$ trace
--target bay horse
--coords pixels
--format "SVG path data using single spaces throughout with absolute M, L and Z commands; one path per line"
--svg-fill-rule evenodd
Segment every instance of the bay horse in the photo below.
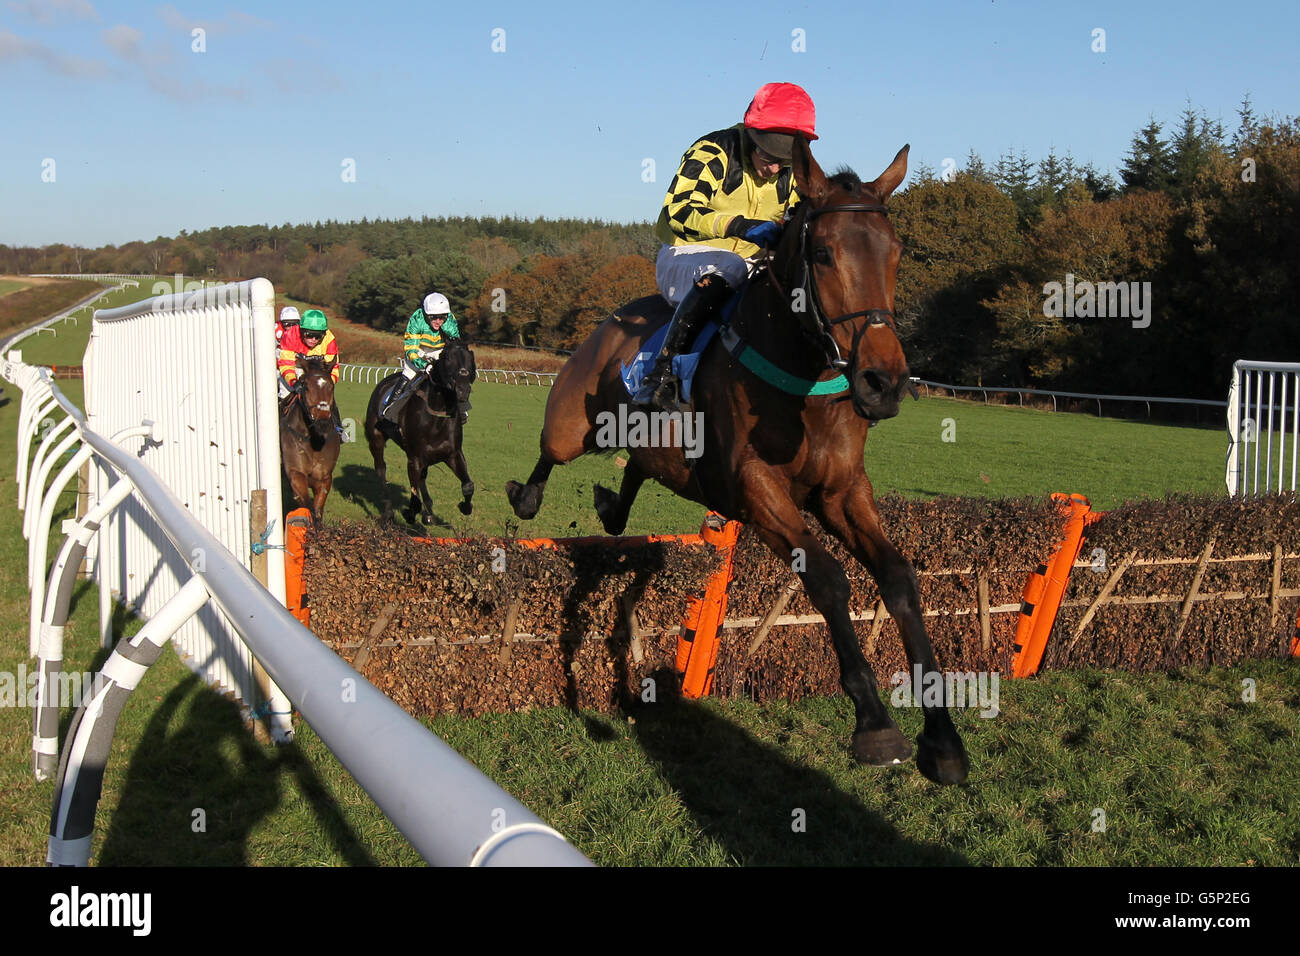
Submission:
M 426 485 L 429 465 L 445 462 L 461 482 L 462 501 L 457 505 L 463 515 L 471 515 L 474 489 L 462 448 L 463 430 L 458 411 L 468 403 L 471 386 L 477 376 L 473 352 L 459 339 L 452 339 L 407 399 L 396 426 L 379 418 L 380 398 L 401 378 L 402 372 L 396 372 L 382 380 L 372 393 L 366 413 L 365 430 L 378 479 L 383 508 L 383 521 L 391 521 L 393 508 L 387 490 L 384 450 L 387 441 L 392 440 L 407 454 L 411 496 L 403 514 L 407 522 L 413 522 L 417 509 L 425 526 L 432 523 L 432 502 Z
M 793 169 L 801 198 L 766 268 L 746 286 L 729 325 L 736 337 L 715 335 L 700 359 L 692 394 L 693 411 L 702 416 L 703 440 L 693 460 L 671 442 L 639 442 L 630 452 L 618 494 L 596 485 L 595 506 L 606 532 L 621 535 L 640 484 L 650 477 L 677 494 L 754 527 L 760 539 L 799 574 L 811 602 L 826 620 L 841 671 L 841 685 L 856 707 L 852 752 L 859 763 L 895 765 L 910 758 L 913 750 L 884 705 L 849 616 L 850 587 L 843 568 L 810 531 L 800 510 L 809 511 L 875 578 L 888 611 L 896 621 L 911 665 L 931 674 L 939 671 L 922 618 L 915 571 L 882 529 L 863 458 L 869 426 L 897 414 L 904 390 L 915 395 L 894 319 L 895 280 L 902 248 L 884 204 L 906 175 L 907 145 L 876 180 L 865 184 L 849 170 L 826 177 L 802 137 L 796 137 Z M 597 415 L 606 421 L 631 401 L 620 373 L 673 311 L 657 294 L 628 303 L 595 329 L 560 370 L 547 402 L 538 461 L 526 484 L 509 481 L 506 492 L 517 517 L 535 517 L 551 470 L 597 448 Z M 945 705 L 925 705 L 917 765 L 926 777 L 940 784 L 961 783 L 969 774 L 969 759 Z
M 313 522 L 319 522 L 332 484 L 333 473 L 341 449 L 341 437 L 335 426 L 334 387 L 331 365 L 324 357 L 299 355 L 296 362 L 298 376 L 296 384 L 280 407 L 280 437 L 282 464 L 298 503 L 311 510 Z

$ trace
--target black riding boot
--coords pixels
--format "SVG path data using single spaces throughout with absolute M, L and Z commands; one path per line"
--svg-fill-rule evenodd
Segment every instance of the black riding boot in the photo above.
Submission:
M 406 396 L 414 387 L 419 377 L 418 375 L 408 379 L 403 376 L 401 381 L 394 387 L 379 417 L 394 424 L 398 424 L 396 417 L 396 412 L 400 407 Z
M 654 367 L 643 379 L 633 400 L 636 404 L 651 405 L 665 411 L 673 411 L 680 400 L 681 384 L 671 367 L 672 358 L 689 345 L 696 333 L 715 310 L 721 306 L 732 292 L 721 274 L 711 273 L 694 284 L 677 306 L 660 352 L 656 357 Z

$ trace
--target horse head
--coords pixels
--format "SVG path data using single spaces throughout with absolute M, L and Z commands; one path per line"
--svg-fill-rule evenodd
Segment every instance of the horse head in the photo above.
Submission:
M 299 355 L 295 363 L 298 370 L 298 382 L 302 404 L 309 419 L 316 423 L 330 419 L 334 400 L 334 384 L 332 376 L 332 363 L 321 356 Z
M 793 311 L 825 354 L 829 365 L 843 368 L 850 384 L 850 397 L 855 413 L 873 422 L 897 415 L 902 392 L 911 390 L 908 369 L 893 316 L 896 275 L 903 247 L 888 218 L 884 203 L 905 177 L 908 146 L 903 146 L 887 169 L 874 182 L 864 183 L 847 168 L 828 178 L 812 156 L 806 140 L 796 136 L 793 169 L 801 201 L 776 251 L 774 269 L 787 282 Z
M 460 339 L 452 339 L 442 352 L 434 367 L 433 380 L 435 385 L 449 395 L 454 395 L 457 405 L 463 406 L 469 399 L 470 389 L 477 376 L 474 353 Z

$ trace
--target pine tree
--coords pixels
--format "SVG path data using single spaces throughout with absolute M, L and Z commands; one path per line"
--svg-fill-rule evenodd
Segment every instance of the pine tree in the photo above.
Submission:
M 978 182 L 994 184 L 994 174 L 986 165 L 978 153 L 971 147 L 963 172 Z
M 1140 189 L 1163 191 L 1169 189 L 1173 174 L 1173 160 L 1169 153 L 1169 144 L 1159 137 L 1163 126 L 1152 117 L 1147 125 L 1134 136 L 1129 153 L 1120 172 L 1124 192 Z
M 1186 199 L 1199 173 L 1211 164 L 1214 157 L 1222 148 L 1222 128 L 1212 124 L 1203 113 L 1198 116 L 1193 110 L 1189 101 L 1180 117 L 1180 126 L 1172 144 L 1172 157 L 1173 175 L 1170 191 L 1180 199 Z
M 1242 104 L 1238 109 L 1239 125 L 1231 143 L 1231 150 L 1237 154 L 1249 143 L 1254 141 L 1258 128 L 1258 122 L 1253 112 L 1249 92 L 1243 98 Z

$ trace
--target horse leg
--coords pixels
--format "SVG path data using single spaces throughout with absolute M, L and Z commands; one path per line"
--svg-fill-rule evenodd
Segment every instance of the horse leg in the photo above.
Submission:
M 511 479 L 506 486 L 507 497 L 517 517 L 526 521 L 535 517 L 541 506 L 546 484 L 553 467 L 558 464 L 565 464 L 585 453 L 587 439 L 593 430 L 580 403 L 565 414 L 557 413 L 552 416 L 552 403 L 555 399 L 557 385 L 552 387 L 552 399 L 548 400 L 547 413 L 540 440 L 541 454 L 525 485 Z
M 332 474 L 327 474 L 317 480 L 315 485 L 314 514 L 314 522 L 318 524 L 323 517 L 325 503 L 332 486 Z
M 808 528 L 782 483 L 767 475 L 756 478 L 751 475 L 742 488 L 751 512 L 750 520 L 761 538 L 783 562 L 801 564 L 804 569 L 797 572 L 814 607 L 825 618 L 839 664 L 841 685 L 854 704 L 856 718 L 852 752 L 858 761 L 879 766 L 898 764 L 910 758 L 912 749 L 881 700 L 873 674 L 864 657 L 849 612 L 850 586 L 843 568 Z
M 625 530 L 631 507 L 646 476 L 634 462 L 629 461 L 625 468 L 619 492 L 615 493 L 600 484 L 594 485 L 595 508 L 606 533 L 612 535 L 621 535 Z
M 864 476 L 839 497 L 829 497 L 823 500 L 820 517 L 825 527 L 845 544 L 852 554 L 872 572 L 886 607 L 897 623 L 912 669 L 920 667 L 924 676 L 940 674 L 921 613 L 917 579 L 912 565 L 887 538 L 881 526 L 869 480 Z M 963 782 L 969 774 L 969 758 L 945 705 L 924 705 L 924 730 L 918 738 L 917 766 L 925 776 L 936 783 L 951 784 Z
M 372 454 L 373 462 L 379 485 L 379 498 L 382 508 L 382 520 L 385 524 L 391 522 L 393 510 L 391 499 L 387 492 L 386 465 L 384 454 L 386 439 L 376 430 L 369 435 L 369 446 Z
M 431 525 L 433 519 L 431 498 L 427 488 L 427 480 L 428 464 L 413 458 L 408 458 L 408 476 L 411 487 L 411 498 L 409 504 L 409 510 L 412 515 L 419 509 L 422 523 L 426 525 Z
M 463 515 L 472 515 L 472 498 L 475 488 L 474 484 L 469 475 L 467 464 L 462 450 L 458 447 L 446 463 L 449 468 L 460 479 L 463 499 L 457 506 Z
M 289 478 L 294 497 L 300 507 L 305 507 L 312 511 L 313 524 L 316 518 L 313 506 L 313 499 L 306 474 L 302 471 L 294 470 L 288 473 Z

